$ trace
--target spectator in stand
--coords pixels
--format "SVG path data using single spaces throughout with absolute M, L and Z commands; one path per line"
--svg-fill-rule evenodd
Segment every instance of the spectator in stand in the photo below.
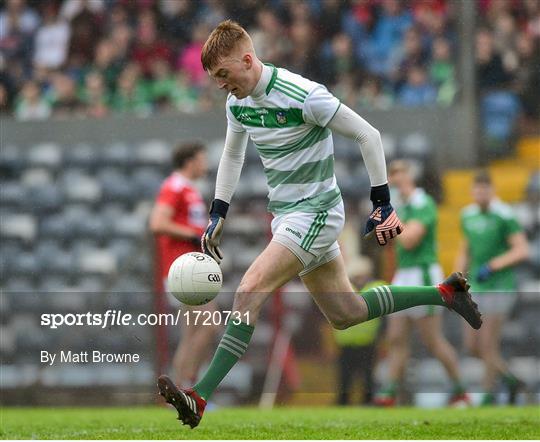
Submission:
M 11 109 L 11 101 L 12 101 L 8 90 L 5 84 L 1 83 L 0 84 L 0 116 L 6 116 L 10 113 Z
M 453 102 L 457 89 L 455 78 L 455 67 L 451 57 L 451 51 L 449 42 L 444 37 L 438 37 L 433 41 L 431 61 L 429 68 L 429 78 L 438 89 L 438 93 L 437 102 L 443 105 L 449 105 Z
M 477 81 L 480 92 L 488 90 L 507 87 L 511 80 L 511 76 L 504 67 L 501 56 L 495 52 L 493 37 L 490 31 L 486 29 L 482 29 L 477 33 L 476 40 Z
M 190 86 L 186 76 L 183 72 L 180 71 L 176 73 L 175 80 L 175 87 L 170 92 L 170 98 L 176 109 L 185 112 L 194 112 L 199 110 L 199 95 L 197 89 Z
M 123 66 L 128 63 L 130 59 L 130 55 L 132 51 L 132 47 L 134 44 L 134 34 L 132 30 L 129 26 L 124 24 L 114 28 L 110 35 L 110 38 L 115 49 L 116 54 L 115 58 L 120 65 Z
M 33 61 L 36 66 L 43 67 L 49 69 L 57 69 L 63 66 L 67 58 L 70 30 L 69 24 L 59 17 L 56 4 L 51 2 L 46 2 L 42 4 L 43 23 L 36 33 L 35 42 L 34 57 Z
M 19 69 L 29 70 L 32 52 L 32 41 L 33 35 L 39 23 L 39 18 L 33 9 L 26 7 L 25 1 L 19 0 L 9 0 L 5 8 L 0 14 L 0 50 L 9 61 L 10 68 L 17 62 Z
M 222 0 L 207 0 L 203 5 L 203 10 L 200 17 L 201 18 L 200 23 L 204 23 L 204 25 L 211 29 L 215 28 L 220 22 L 228 18 L 225 2 Z
M 251 34 L 255 50 L 261 54 L 261 58 L 266 62 L 278 65 L 284 60 L 286 54 L 290 49 L 291 43 L 286 37 L 286 31 L 275 11 L 269 8 L 263 8 L 256 13 L 257 26 Z
M 0 14 L 0 41 L 11 31 L 10 27 L 14 24 L 16 24 L 19 30 L 24 34 L 31 35 L 35 32 L 40 23 L 40 19 L 37 13 L 32 8 L 28 7 L 25 0 L 7 0 L 4 8 Z
M 37 82 L 33 80 L 26 81 L 20 93 L 16 104 L 15 117 L 19 120 L 23 121 L 34 120 L 41 120 L 49 118 L 51 114 L 51 105 L 45 100 L 41 94 L 40 88 Z
M 397 0 L 383 0 L 381 13 L 376 22 L 371 36 L 367 42 L 365 48 L 361 49 L 364 61 L 371 72 L 384 75 L 389 74 L 391 66 L 389 63 L 393 49 L 399 44 L 405 32 L 413 23 L 412 17 L 409 11 L 402 7 L 405 5 Z
M 354 52 L 353 42 L 349 35 L 342 33 L 337 33 L 332 39 L 331 44 L 326 52 L 326 56 L 323 55 L 321 62 L 324 83 L 329 84 L 335 84 L 341 76 L 350 72 L 356 71 L 359 67 Z
M 151 65 L 159 59 L 171 64 L 173 54 L 171 49 L 167 43 L 160 38 L 156 24 L 156 18 L 154 13 L 150 10 L 146 10 L 139 15 L 136 33 L 136 37 L 130 60 L 137 63 L 140 68 L 142 75 L 146 78 L 151 78 Z
M 152 110 L 151 101 L 151 94 L 149 88 L 141 77 L 139 67 L 135 64 L 128 64 L 123 70 L 119 77 L 114 95 L 111 101 L 111 106 L 114 111 L 118 112 L 135 113 L 145 115 L 149 114 Z
M 94 56 L 95 46 L 102 34 L 102 17 L 101 15 L 104 11 L 103 1 L 75 0 L 69 0 L 62 5 L 62 7 L 60 15 L 70 22 L 71 28 L 71 36 L 69 45 L 68 60 L 68 67 L 79 72 L 92 62 Z
M 152 100 L 152 102 L 157 109 L 162 110 L 168 110 L 172 108 L 172 100 L 171 100 L 173 91 L 176 86 L 176 81 L 168 63 L 162 60 L 158 60 L 152 64 L 152 76 L 153 80 L 150 85 Z
M 519 33 L 516 44 L 519 69 L 515 72 L 516 90 L 521 100 L 525 115 L 534 121 L 540 119 L 540 39 L 533 40 L 533 37 L 525 33 Z
M 108 106 L 110 99 L 105 83 L 104 78 L 101 73 L 94 71 L 86 75 L 84 87 L 81 94 L 82 102 L 84 103 L 86 115 L 95 118 L 103 118 L 108 114 L 109 110 Z
M 196 3 L 189 0 L 164 0 L 159 3 L 160 10 L 164 17 L 164 24 L 166 35 L 169 37 L 173 47 L 183 47 L 190 41 L 193 28 L 193 23 L 196 22 L 196 14 L 197 10 Z
M 359 76 L 352 72 L 347 73 L 343 74 L 337 78 L 337 82 L 333 85 L 332 90 L 334 94 L 341 102 L 345 104 L 351 108 L 355 108 L 357 106 L 358 98 L 358 82 Z
M 392 56 L 390 62 L 393 66 L 391 74 L 391 78 L 396 89 L 398 91 L 405 82 L 410 68 L 415 65 L 423 66 L 426 64 L 428 57 L 428 53 L 424 50 L 420 33 L 418 29 L 411 27 L 405 33 L 402 45 L 397 47 Z
M 292 46 L 291 50 L 287 55 L 287 60 L 286 65 L 292 71 L 304 76 L 312 78 L 316 81 L 320 81 L 320 60 L 315 46 L 316 42 L 314 38 L 314 31 L 312 27 L 311 22 L 303 20 L 298 22 L 292 22 L 290 30 L 290 38 Z
M 86 69 L 87 72 L 98 72 L 103 78 L 107 89 L 113 91 L 115 87 L 115 83 L 122 69 L 123 62 L 118 57 L 117 49 L 114 45 L 111 39 L 106 38 L 99 41 L 96 47 L 95 52 L 94 60 Z
M 53 116 L 63 118 L 78 117 L 83 115 L 83 104 L 77 96 L 76 85 L 75 81 L 68 75 L 62 72 L 57 72 L 52 75 L 52 90 L 50 96 L 52 103 Z
M 415 107 L 435 104 L 437 97 L 437 90 L 429 81 L 425 69 L 421 66 L 417 65 L 410 68 L 407 75 L 407 81 L 398 94 L 398 103 L 408 107 Z
M 374 76 L 368 76 L 364 78 L 359 94 L 359 98 L 357 106 L 360 108 L 371 109 L 389 109 L 393 104 L 391 94 L 388 94 L 385 90 L 381 78 L 373 75 Z
M 200 23 L 195 26 L 193 33 L 193 41 L 183 49 L 177 61 L 177 69 L 184 71 L 186 73 L 188 80 L 192 86 L 200 88 L 206 84 L 208 75 L 203 68 L 200 60 L 202 47 L 209 33 L 209 29 L 206 24 Z
M 339 0 L 324 0 L 321 5 L 321 9 L 316 25 L 318 34 L 320 37 L 321 41 L 330 41 L 334 36 L 342 31 L 342 18 L 345 14 L 345 9 L 346 3 Z

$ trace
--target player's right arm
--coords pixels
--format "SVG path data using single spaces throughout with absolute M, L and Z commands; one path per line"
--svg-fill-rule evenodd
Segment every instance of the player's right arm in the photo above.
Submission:
M 248 138 L 247 132 L 243 130 L 239 124 L 232 122 L 228 114 L 228 124 L 224 148 L 218 168 L 216 182 L 215 197 L 210 208 L 209 221 L 207 228 L 201 239 L 201 245 L 203 252 L 210 256 L 220 263 L 223 256 L 222 252 L 219 246 L 226 216 L 229 206 L 231 200 L 239 180 L 244 161 Z

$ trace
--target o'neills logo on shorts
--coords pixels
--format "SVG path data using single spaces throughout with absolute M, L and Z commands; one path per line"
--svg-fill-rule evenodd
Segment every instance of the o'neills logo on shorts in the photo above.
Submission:
M 300 239 L 302 239 L 302 237 L 301 233 L 296 230 L 294 230 L 288 227 L 285 228 L 286 231 L 291 233 L 296 236 Z

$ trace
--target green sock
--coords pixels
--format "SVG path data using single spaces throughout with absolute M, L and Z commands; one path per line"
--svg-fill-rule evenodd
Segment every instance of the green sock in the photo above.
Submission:
M 398 381 L 390 381 L 386 386 L 382 388 L 380 392 L 382 395 L 389 396 L 395 396 L 397 391 L 398 385 Z
M 518 380 L 515 375 L 514 375 L 510 372 L 508 372 L 501 375 L 501 376 L 504 383 L 509 386 L 512 386 L 518 383 Z
M 229 322 L 208 369 L 202 378 L 193 388 L 203 399 L 207 400 L 232 368 L 241 357 L 246 350 L 254 330 L 254 326 L 243 323 L 236 325 L 231 322 Z
M 466 390 L 461 380 L 454 380 L 453 383 L 453 388 L 452 393 L 455 395 L 460 395 L 465 394 Z
M 368 306 L 368 320 L 386 315 L 412 307 L 422 305 L 437 305 L 444 306 L 446 305 L 437 288 L 433 286 L 422 286 L 412 287 L 394 286 L 378 286 L 370 289 L 362 294 Z

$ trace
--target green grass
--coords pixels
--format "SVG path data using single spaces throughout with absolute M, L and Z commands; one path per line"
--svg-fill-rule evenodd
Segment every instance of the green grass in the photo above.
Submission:
M 443 409 L 417 409 L 409 408 L 387 409 L 359 408 L 278 408 L 271 411 L 261 411 L 255 408 L 236 408 L 220 409 L 206 414 L 199 427 L 193 430 L 178 423 L 174 410 L 156 406 L 152 407 L 112 408 L 1 408 L 0 434 L 3 439 L 239 439 L 500 439 L 540 439 L 540 410 L 535 407 L 507 408 Z

